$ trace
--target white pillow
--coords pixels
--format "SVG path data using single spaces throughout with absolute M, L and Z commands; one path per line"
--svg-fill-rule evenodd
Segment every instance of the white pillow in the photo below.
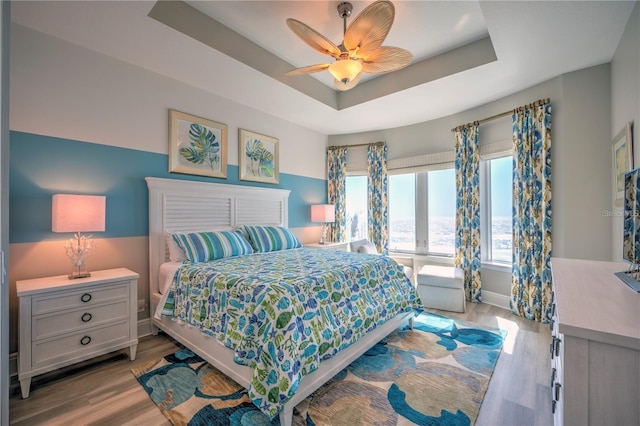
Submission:
M 378 254 L 377 248 L 376 247 L 373 243 L 369 242 L 367 242 L 367 243 L 359 247 L 358 250 L 359 253 L 374 254 Z

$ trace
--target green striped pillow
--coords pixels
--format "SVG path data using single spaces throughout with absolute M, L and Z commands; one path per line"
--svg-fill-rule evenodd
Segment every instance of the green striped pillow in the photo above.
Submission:
M 290 249 L 302 247 L 301 243 L 295 235 L 287 228 L 279 226 L 268 226 L 246 225 L 243 226 L 245 233 L 248 237 L 253 249 L 257 252 L 266 252 Z
M 202 232 L 180 233 L 173 233 L 172 237 L 184 253 L 185 257 L 188 261 L 193 263 L 209 261 L 228 257 L 244 255 L 253 253 L 253 249 L 249 243 L 240 232 L 221 231 L 215 232 Z

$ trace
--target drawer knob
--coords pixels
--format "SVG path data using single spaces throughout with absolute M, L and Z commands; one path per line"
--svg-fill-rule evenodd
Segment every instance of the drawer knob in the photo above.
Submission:
M 560 392 L 561 384 L 559 383 L 555 383 L 554 387 L 555 393 L 555 401 L 559 401 Z
M 560 345 L 562 341 L 562 339 L 556 338 L 555 341 L 555 356 L 559 356 L 560 349 Z
M 91 341 L 91 337 L 89 336 L 84 336 L 80 341 L 81 345 L 85 346 L 89 344 Z
M 82 322 L 89 322 L 92 318 L 92 314 L 90 313 L 84 313 L 81 318 Z
M 87 293 L 84 293 L 81 297 L 81 301 L 87 303 L 85 302 L 89 302 L 92 298 L 91 294 Z

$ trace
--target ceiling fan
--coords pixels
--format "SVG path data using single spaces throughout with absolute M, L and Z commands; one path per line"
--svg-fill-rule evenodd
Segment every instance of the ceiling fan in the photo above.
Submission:
M 343 91 L 349 90 L 357 85 L 363 72 L 374 74 L 396 71 L 409 65 L 413 57 L 409 51 L 396 47 L 381 46 L 389 31 L 393 22 L 395 14 L 395 9 L 391 1 L 379 0 L 366 7 L 347 27 L 347 19 L 351 14 L 353 7 L 350 2 L 341 2 L 337 7 L 338 13 L 344 24 L 344 38 L 342 44 L 337 46 L 331 41 L 307 25 L 295 19 L 290 18 L 286 21 L 289 28 L 300 38 L 311 47 L 319 52 L 335 58 L 335 62 L 331 63 L 306 66 L 289 71 L 286 75 L 302 75 L 327 70 L 334 76 L 336 88 Z

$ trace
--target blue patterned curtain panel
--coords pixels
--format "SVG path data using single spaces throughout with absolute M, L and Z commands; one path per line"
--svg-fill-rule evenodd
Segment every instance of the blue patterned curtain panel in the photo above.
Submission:
M 456 157 L 455 162 L 456 184 L 456 228 L 454 265 L 464 270 L 464 283 L 466 300 L 475 303 L 481 302 L 481 283 L 480 270 L 481 264 L 480 227 L 479 163 L 478 140 L 479 124 L 468 127 L 455 129 L 455 145 Z
M 513 181 L 513 255 L 511 297 L 510 305 L 513 312 L 528 319 L 547 323 L 551 320 L 551 272 L 550 261 L 552 253 L 551 186 L 551 105 L 547 102 L 542 105 L 527 106 L 513 113 L 513 158 L 514 164 Z
M 329 225 L 328 232 L 330 241 L 341 242 L 346 241 L 346 176 L 347 148 L 334 148 L 327 151 L 328 189 L 328 203 L 335 205 L 335 222 Z
M 368 237 L 375 246 L 378 252 L 385 255 L 388 254 L 388 184 L 387 161 L 387 148 L 386 144 L 374 144 L 368 146 Z

